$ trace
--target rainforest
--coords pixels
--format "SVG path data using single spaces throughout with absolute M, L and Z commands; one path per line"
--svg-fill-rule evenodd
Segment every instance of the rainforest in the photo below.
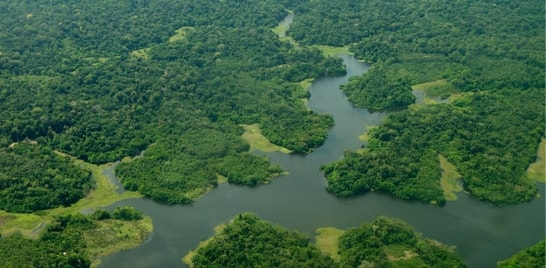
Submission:
M 355 267 L 362 265 L 387 267 L 492 266 L 506 267 L 528 261 L 531 267 L 543 267 L 544 228 L 544 209 L 544 128 L 544 3 L 539 1 L 416 1 L 232 0 L 211 1 L 169 0 L 110 1 L 0 1 L 0 194 L 0 262 L 10 267 L 103 267 L 135 266 L 122 257 L 157 242 L 162 232 L 178 224 L 164 224 L 175 209 L 203 211 L 208 199 L 217 201 L 207 207 L 213 219 L 194 220 L 196 225 L 209 226 L 190 241 L 209 241 L 207 245 L 187 244 L 178 248 L 176 261 L 169 260 L 162 266 L 280 266 Z M 375 197 L 440 216 L 458 206 L 456 214 L 481 209 L 510 218 L 506 226 L 515 226 L 529 214 L 539 218 L 529 230 L 519 230 L 520 240 L 510 243 L 499 230 L 500 249 L 487 257 L 472 257 L 459 240 L 432 233 L 433 239 L 420 235 L 434 228 L 412 217 L 380 209 L 384 204 L 369 208 L 375 212 L 355 217 Z M 328 252 L 308 232 L 331 225 L 347 231 L 331 240 L 340 243 Z M 294 223 L 287 218 L 292 205 L 272 206 L 285 200 L 301 211 Z M 401 230 L 399 235 L 376 234 L 380 228 Z M 180 261 L 190 247 L 195 255 L 185 264 Z M 305 212 L 314 211 L 325 219 L 314 222 Z M 284 258 L 268 259 L 264 251 L 275 251 Z M 226 225 L 215 234 L 211 229 L 219 224 Z M 340 210 L 327 208 L 333 204 L 346 207 Z M 188 228 L 168 232 L 190 233 Z

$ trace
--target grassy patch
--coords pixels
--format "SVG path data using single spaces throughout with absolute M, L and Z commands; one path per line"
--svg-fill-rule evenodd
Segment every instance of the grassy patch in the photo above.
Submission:
M 299 84 L 304 90 L 308 90 L 311 86 L 314 80 L 314 78 L 307 78 L 309 79 L 302 80 Z
M 338 245 L 338 241 L 339 237 L 345 233 L 345 231 L 334 227 L 324 227 L 316 229 L 317 236 L 315 237 L 316 241 L 316 245 L 320 251 L 336 260 L 339 260 L 338 249 L 339 251 Z
M 194 266 L 192 260 L 196 253 L 199 249 L 206 246 L 214 237 L 215 236 L 212 236 L 208 239 L 200 242 L 198 246 L 195 250 L 191 250 L 182 258 L 182 262 L 186 264 L 191 268 L 195 267 Z M 227 224 L 223 224 L 219 225 L 214 228 L 215 234 L 218 234 L 222 232 L 226 225 Z
M 546 166 L 546 139 L 544 138 L 543 138 L 539 146 L 537 154 L 537 161 L 531 164 L 528 169 L 527 172 L 529 178 L 542 183 L 546 183 L 546 176 L 545 172 Z
M 379 127 L 377 126 L 367 126 L 366 131 L 358 137 L 359 139 L 360 140 L 364 142 L 368 142 L 369 138 L 369 134 L 370 130 Z
M 321 45 L 313 45 L 312 47 L 318 48 L 322 52 L 324 56 L 329 57 L 333 57 L 339 54 L 345 54 L 351 55 L 355 54 L 349 51 L 349 46 L 340 47 L 336 47 Z
M 185 36 L 189 30 L 193 29 L 193 27 L 181 27 L 175 31 L 175 34 L 169 38 L 168 42 L 172 43 L 173 42 L 180 41 L 185 39 Z
M 456 93 L 457 91 L 455 87 L 447 82 L 446 80 L 441 79 L 433 81 L 414 85 L 412 87 L 413 90 L 423 90 L 426 94 L 427 96 L 436 97 L 441 97 L 445 98 L 449 97 L 452 93 Z
M 88 248 L 89 256 L 92 261 L 91 267 L 98 267 L 100 264 L 100 259 L 105 256 L 124 250 L 134 248 L 138 246 L 147 238 L 148 234 L 152 232 L 153 227 L 151 218 L 146 217 L 138 221 L 127 221 L 110 219 L 97 222 L 99 223 L 99 227 L 95 229 L 85 231 L 84 235 Z
M 280 37 L 284 37 L 286 33 L 287 29 L 288 31 L 289 26 L 283 23 L 278 23 L 280 24 L 271 30 Z
M 142 197 L 140 193 L 126 191 L 122 194 L 116 193 L 116 186 L 111 183 L 103 174 L 104 169 L 108 168 L 112 164 L 106 164 L 98 166 L 73 158 L 71 159 L 75 164 L 92 173 L 92 179 L 95 183 L 95 188 L 88 195 L 69 207 L 61 207 L 53 209 L 40 211 L 31 214 L 17 213 L 11 213 L 0 210 L 0 215 L 4 220 L 0 227 L 0 233 L 11 233 L 15 231 L 20 231 L 25 235 L 32 237 L 38 235 L 36 228 L 51 221 L 55 216 L 67 214 L 77 213 L 86 208 L 94 208 L 107 206 L 121 200 Z M 69 157 L 68 155 L 56 152 L 61 155 Z
M 218 174 L 217 176 L 218 180 L 218 183 L 224 183 L 228 181 L 228 178 L 224 176 Z
M 241 125 L 245 131 L 242 136 L 249 144 L 252 150 L 258 150 L 264 152 L 269 152 L 278 151 L 284 153 L 290 153 L 291 151 L 285 148 L 271 143 L 267 138 L 262 135 L 258 124 L 246 125 Z
M 314 78 L 308 78 L 304 80 L 303 80 L 298 83 L 301 88 L 305 91 L 308 91 L 312 84 L 314 80 Z M 308 101 L 310 100 L 306 97 L 307 98 L 302 98 L 300 99 L 304 105 L 307 109 L 307 110 L 311 110 L 310 109 L 308 106 Z
M 138 58 L 147 59 L 145 60 L 149 59 L 148 50 L 149 52 L 150 48 L 142 48 L 144 49 L 135 50 L 131 52 L 130 53 L 131 56 Z
M 453 201 L 457 200 L 456 192 L 459 192 L 463 190 L 462 186 L 458 183 L 458 179 L 462 176 L 456 171 L 456 167 L 452 164 L 448 162 L 446 158 L 439 154 L 439 160 L 440 166 L 442 170 L 442 175 L 440 181 L 441 187 L 444 193 L 444 197 L 449 201 Z
M 385 248 L 385 252 L 387 256 L 387 258 L 391 261 L 405 260 L 410 259 L 418 255 L 414 252 L 408 247 L 403 245 L 397 244 L 393 244 L 395 245 L 390 245 L 386 247 Z

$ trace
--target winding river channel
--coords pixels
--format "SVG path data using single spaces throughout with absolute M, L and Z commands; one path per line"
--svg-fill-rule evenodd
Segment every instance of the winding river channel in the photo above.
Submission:
M 346 149 L 358 149 L 362 144 L 358 137 L 368 126 L 379 125 L 386 113 L 370 113 L 366 110 L 353 107 L 339 89 L 339 85 L 347 82 L 349 77 L 362 74 L 370 67 L 359 62 L 353 56 L 341 55 L 349 73 L 341 77 L 328 77 L 315 80 L 310 89 L 311 95 L 308 105 L 311 110 L 334 115 L 335 125 L 330 131 L 325 144 L 307 156 L 298 156 L 279 153 L 268 153 L 272 163 L 281 165 L 290 174 L 274 179 L 272 183 L 252 188 L 235 186 L 225 183 L 220 185 L 195 203 L 187 206 L 168 206 L 159 204 L 147 199 L 135 199 L 122 201 L 111 206 L 131 205 L 153 218 L 154 231 L 146 242 L 138 248 L 114 254 L 103 259 L 101 267 L 186 267 L 180 260 L 188 251 L 196 248 L 199 242 L 213 236 L 213 227 L 228 221 L 239 213 L 247 211 L 254 212 L 261 218 L 283 226 L 289 229 L 301 231 L 313 237 L 317 227 L 332 226 L 345 229 L 353 227 L 382 215 L 399 218 L 407 222 L 425 236 L 456 247 L 457 251 L 470 267 L 494 267 L 497 261 L 508 257 L 517 251 L 534 244 L 545 237 L 545 184 L 539 184 L 541 197 L 527 203 L 515 206 L 497 207 L 476 200 L 463 193 L 459 193 L 458 200 L 441 207 L 423 203 L 399 200 L 386 194 L 369 193 L 352 198 L 339 199 L 325 191 L 326 181 L 319 169 L 320 165 L 340 159 Z

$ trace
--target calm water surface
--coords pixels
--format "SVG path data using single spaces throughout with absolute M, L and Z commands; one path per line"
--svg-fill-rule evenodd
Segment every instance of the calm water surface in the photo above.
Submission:
M 339 85 L 348 82 L 348 77 L 363 74 L 370 66 L 357 62 L 352 56 L 341 55 L 348 69 L 348 74 L 342 77 L 322 78 L 315 81 L 310 89 L 312 96 L 307 104 L 312 110 L 333 115 L 336 125 L 331 129 L 324 145 L 305 157 L 274 153 L 268 154 L 273 163 L 281 165 L 290 174 L 275 179 L 271 184 L 250 188 L 222 184 L 193 204 L 186 206 L 165 206 L 146 199 L 125 200 L 111 206 L 131 205 L 153 218 L 154 232 L 146 243 L 135 249 L 118 253 L 103 259 L 101 267 L 186 267 L 180 260 L 188 251 L 196 248 L 199 242 L 213 236 L 215 226 L 228 221 L 239 213 L 247 211 L 254 212 L 261 218 L 313 236 L 317 227 L 332 226 L 340 228 L 355 227 L 380 215 L 396 217 L 406 221 L 424 235 L 448 245 L 456 246 L 458 252 L 470 267 L 495 267 L 496 262 L 506 258 L 522 248 L 532 245 L 545 237 L 545 189 L 543 184 L 538 185 L 542 196 L 529 203 L 501 208 L 479 202 L 462 193 L 457 201 L 448 203 L 443 207 L 415 202 L 402 201 L 385 194 L 371 193 L 352 198 L 342 199 L 334 197 L 325 191 L 326 181 L 319 169 L 320 165 L 340 159 L 345 149 L 357 149 L 363 145 L 357 138 L 368 126 L 378 125 L 386 115 L 385 113 L 371 113 L 351 106 L 339 89 Z

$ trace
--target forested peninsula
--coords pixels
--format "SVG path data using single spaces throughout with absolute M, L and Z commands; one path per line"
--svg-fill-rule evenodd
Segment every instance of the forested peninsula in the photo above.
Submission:
M 432 240 L 422 237 L 407 224 L 397 219 L 380 217 L 371 222 L 363 224 L 356 228 L 341 232 L 339 236 L 329 238 L 330 243 L 319 246 L 310 243 L 310 239 L 303 234 L 289 230 L 260 219 L 256 215 L 249 213 L 244 213 L 237 216 L 229 223 L 219 228 L 216 234 L 193 251 L 183 259 L 192 267 L 284 267 L 433 267 L 466 267 L 460 257 L 456 255 L 452 249 Z M 333 259 L 328 255 L 327 248 L 335 252 Z

